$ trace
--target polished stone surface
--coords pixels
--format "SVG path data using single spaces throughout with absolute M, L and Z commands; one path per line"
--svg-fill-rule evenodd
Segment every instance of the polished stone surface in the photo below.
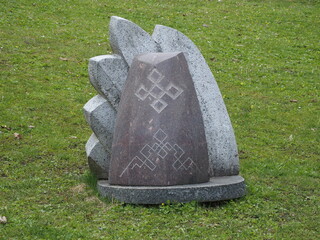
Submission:
M 181 51 L 185 53 L 200 105 L 201 110 L 204 123 L 209 155 L 209 172 L 210 176 L 216 176 L 235 175 L 239 174 L 239 163 L 238 152 L 234 133 L 228 113 L 218 86 L 211 71 L 204 58 L 197 47 L 190 39 L 180 32 L 174 29 L 160 25 L 156 25 L 152 37 L 160 46 L 162 52 L 166 52 Z
M 205 182 L 209 180 L 208 171 L 208 154 L 201 112 L 186 60 L 183 53 L 177 52 L 173 53 L 150 53 L 137 56 L 134 60 L 129 71 L 127 81 L 122 95 L 117 117 L 112 147 L 112 154 L 109 173 L 109 183 L 117 185 L 141 185 L 165 186 Z
M 121 202 L 136 204 L 159 204 L 164 203 L 169 200 L 171 202 L 188 202 L 192 201 L 205 202 L 210 202 L 233 199 L 243 197 L 246 193 L 244 179 L 240 176 L 226 176 L 222 177 L 212 177 L 209 182 L 199 184 L 181 185 L 161 187 L 151 186 L 125 186 L 111 185 L 105 180 L 98 181 L 97 187 L 101 195 L 110 199 L 115 199 Z

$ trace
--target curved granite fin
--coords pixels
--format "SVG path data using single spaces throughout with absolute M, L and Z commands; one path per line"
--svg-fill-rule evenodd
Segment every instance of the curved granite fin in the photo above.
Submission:
M 201 110 L 204 123 L 209 155 L 209 170 L 210 176 L 216 176 L 237 175 L 239 172 L 239 162 L 236 142 L 232 126 L 223 100 L 217 84 L 204 58 L 196 46 L 190 39 L 180 32 L 174 29 L 160 25 L 156 25 L 152 37 L 160 46 L 163 52 L 167 52 L 180 51 L 184 52 L 187 58 L 189 67 L 194 83 Z
M 130 21 L 120 17 L 112 16 L 111 19 L 109 28 L 110 36 L 110 44 L 114 53 L 121 55 L 125 59 L 129 66 L 131 65 L 132 61 L 135 56 L 143 53 L 152 52 L 158 52 L 158 47 L 156 43 L 149 34 L 137 25 Z
M 101 95 L 97 95 L 91 99 L 85 104 L 84 108 L 84 114 L 87 121 L 93 131 L 103 146 L 105 150 L 111 152 L 112 141 L 114 129 L 115 120 L 116 116 L 116 112 L 107 100 L 102 97 Z
M 88 164 L 91 171 L 98 179 L 108 179 L 109 166 L 110 162 L 110 153 L 104 149 L 102 145 L 97 138 L 93 132 L 86 144 L 85 148 L 86 150 L 88 160 Z
M 90 81 L 93 86 L 98 92 L 100 94 L 106 98 L 116 110 L 120 101 L 121 93 L 122 90 L 127 77 L 128 71 L 128 67 L 126 63 L 121 56 L 117 55 L 103 55 L 94 57 L 89 60 L 89 73 Z

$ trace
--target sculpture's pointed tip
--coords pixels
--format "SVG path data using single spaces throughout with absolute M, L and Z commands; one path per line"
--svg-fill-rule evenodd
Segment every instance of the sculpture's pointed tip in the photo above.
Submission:
M 161 25 L 156 25 L 153 32 L 152 37 L 156 42 L 161 42 L 165 39 L 170 42 L 171 41 L 176 41 L 176 37 L 185 39 L 184 40 L 184 41 L 188 41 L 189 44 L 195 45 L 192 41 L 191 39 L 190 39 L 184 34 L 180 31 L 176 29 L 167 26 Z M 166 36 L 170 36 L 166 38 L 165 38 Z
M 184 35 L 183 33 L 178 30 L 167 26 L 161 25 L 157 25 L 159 24 L 155 25 L 154 32 L 154 33 L 158 31 L 162 31 L 160 30 L 165 31 L 163 30 L 168 31 L 178 32 L 180 34 Z
M 148 52 L 158 52 L 158 46 L 154 40 L 153 40 L 149 34 L 140 27 L 134 23 L 126 19 L 115 16 L 111 16 L 109 31 L 110 35 L 110 41 L 111 47 L 114 53 L 121 55 L 128 64 L 130 66 L 134 57 L 136 55 Z
M 158 28 L 162 28 L 171 29 L 177 31 L 179 31 L 170 27 L 158 24 L 156 26 L 155 24 L 155 29 Z
M 130 21 L 124 18 L 117 16 L 111 16 L 110 21 L 114 21 L 112 22 L 117 21 L 126 21 L 130 22 Z

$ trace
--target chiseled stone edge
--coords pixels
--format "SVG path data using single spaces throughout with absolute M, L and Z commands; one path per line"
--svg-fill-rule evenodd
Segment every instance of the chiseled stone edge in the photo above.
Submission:
M 116 115 L 116 111 L 110 104 L 107 100 L 100 95 L 97 95 L 88 101 L 83 108 L 86 120 L 93 131 L 106 151 L 111 151 L 112 142 L 114 129 Z
M 96 90 L 99 93 L 106 98 L 116 110 L 120 101 L 121 93 L 127 77 L 128 71 L 128 66 L 121 56 L 117 55 L 101 55 L 91 58 L 89 61 L 89 66 L 88 66 L 90 81 L 93 86 Z
M 204 58 L 197 47 L 190 39 L 180 32 L 175 29 L 160 25 L 156 25 L 152 37 L 159 45 L 163 52 L 181 51 L 185 53 L 194 83 L 202 114 L 206 134 L 206 138 L 208 146 L 209 162 L 209 172 L 210 176 L 214 176 L 239 175 L 239 162 L 237 146 L 234 133 L 228 113 L 218 86 L 211 71 Z
M 98 179 L 108 179 L 109 168 L 110 162 L 111 156 L 110 158 L 110 153 L 104 149 L 102 145 L 99 141 L 94 133 L 92 133 L 85 146 L 86 151 L 87 155 L 88 163 L 90 170 Z
M 122 56 L 129 66 L 131 66 L 132 61 L 135 56 L 143 53 L 152 52 L 160 52 L 157 44 L 148 33 L 141 28 L 139 26 L 128 20 L 117 16 L 112 16 L 110 22 L 109 28 L 110 38 L 110 44 L 113 52 Z
M 246 188 L 244 180 L 241 176 L 237 175 L 238 176 L 233 176 L 215 177 L 211 178 L 209 182 L 200 184 L 181 185 L 162 187 L 147 186 L 137 187 L 127 186 L 111 185 L 105 180 L 98 181 L 97 188 L 101 195 L 108 198 L 115 199 L 121 202 L 136 204 L 159 204 L 164 203 L 169 200 L 171 202 L 188 202 L 192 201 L 203 202 L 210 202 L 233 199 L 243 197 L 246 193 Z

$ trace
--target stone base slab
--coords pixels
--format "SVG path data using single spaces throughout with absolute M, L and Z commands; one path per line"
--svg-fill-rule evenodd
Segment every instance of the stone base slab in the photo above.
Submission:
M 107 180 L 99 180 L 97 186 L 98 190 L 102 196 L 118 200 L 117 201 L 134 204 L 159 204 L 164 203 L 169 200 L 171 202 L 188 202 L 192 201 L 203 202 L 211 202 L 232 199 L 239 198 L 245 195 L 246 192 L 244 180 L 240 175 L 235 176 L 213 177 L 208 183 L 195 184 L 158 187 L 152 186 L 128 186 L 110 185 Z

